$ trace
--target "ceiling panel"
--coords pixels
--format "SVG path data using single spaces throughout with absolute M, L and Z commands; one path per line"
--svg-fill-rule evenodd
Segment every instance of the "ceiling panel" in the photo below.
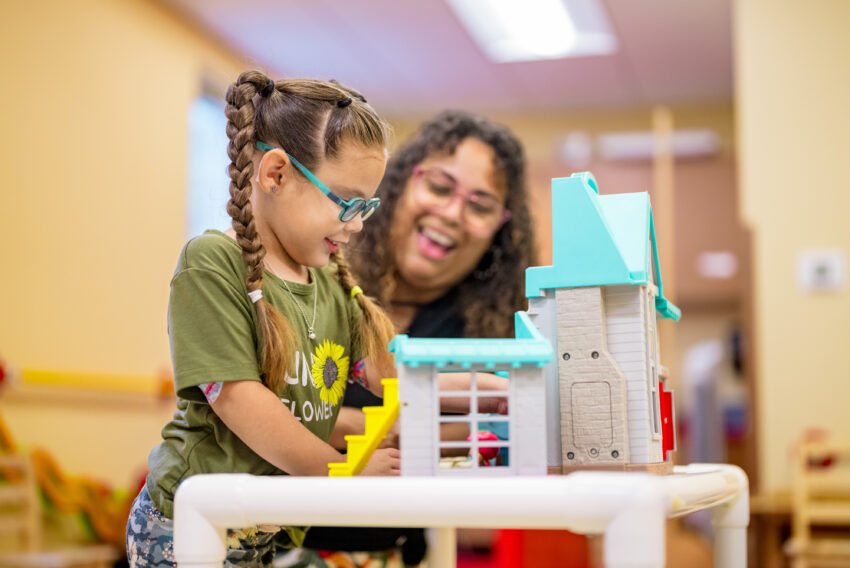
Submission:
M 467 34 L 443 0 L 397 1 L 393 0 L 160 0 L 276 76 L 303 76 L 338 79 L 359 90 L 385 113 L 428 113 L 447 107 L 462 107 L 483 112 L 498 110 L 546 111 L 724 100 L 732 98 L 730 0 L 603 0 L 621 47 L 614 55 L 531 62 L 496 64 L 487 59 Z

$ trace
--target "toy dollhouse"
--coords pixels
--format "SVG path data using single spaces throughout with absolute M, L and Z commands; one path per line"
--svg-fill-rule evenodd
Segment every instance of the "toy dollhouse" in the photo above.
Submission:
M 660 366 L 656 318 L 680 319 L 680 310 L 664 298 L 649 193 L 599 195 L 595 178 L 588 172 L 552 181 L 553 265 L 529 268 L 525 274 L 529 311 L 516 313 L 516 339 L 416 339 L 398 335 L 391 344 L 399 371 L 397 390 L 394 383 L 384 407 L 399 408 L 403 475 L 466 475 L 472 470 L 477 474 L 529 475 L 567 472 L 579 468 L 671 470 L 670 452 L 675 449 L 671 393 L 665 390 Z M 439 467 L 444 450 L 461 450 L 475 457 L 487 448 L 507 455 L 493 467 L 481 467 L 478 459 L 470 459 L 467 468 Z M 396 415 L 386 410 L 364 436 L 351 438 L 358 445 L 374 448 Z M 470 372 L 470 390 L 439 391 L 436 375 L 443 372 Z M 501 374 L 510 378 L 508 391 L 489 392 L 477 390 L 475 375 L 481 372 Z M 509 410 L 508 415 L 485 415 L 478 412 L 478 396 L 506 396 Z M 442 440 L 441 425 L 453 422 L 467 422 L 471 435 L 467 441 Z M 461 397 L 469 402 L 469 415 L 441 415 L 440 398 Z M 499 440 L 479 440 L 479 431 L 500 430 Z M 369 459 L 360 452 L 360 468 Z
M 577 466 L 597 466 L 651 469 L 650 464 L 671 464 L 668 453 L 675 448 L 671 393 L 664 391 L 660 370 L 656 317 L 679 320 L 680 310 L 664 298 L 649 195 L 645 192 L 599 196 L 595 179 L 587 172 L 552 181 L 553 243 L 553 266 L 529 268 L 525 276 L 530 318 L 555 348 L 557 365 L 547 366 L 547 462 L 550 472 L 566 471 Z

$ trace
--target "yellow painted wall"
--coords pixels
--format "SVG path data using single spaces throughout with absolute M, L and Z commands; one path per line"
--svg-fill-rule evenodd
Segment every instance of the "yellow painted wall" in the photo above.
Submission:
M 89 0 L 33 2 L 16 0 L 4 2 L 0 26 L 0 79 L 2 86 L 0 157 L 0 243 L 0 357 L 17 367 L 151 376 L 170 366 L 165 322 L 169 282 L 184 236 L 188 105 L 202 90 L 203 81 L 225 86 L 247 65 L 153 2 L 145 0 Z M 170 411 L 150 401 L 137 404 L 93 397 L 91 401 L 14 395 L 0 393 L 0 411 L 13 436 L 22 444 L 47 446 L 67 471 L 93 474 L 125 484 L 144 461 Z
M 846 288 L 838 293 L 802 294 L 795 282 L 795 257 L 804 248 L 836 247 L 850 254 L 850 163 L 850 37 L 846 30 L 850 17 L 850 2 L 843 0 L 794 1 L 790 0 L 739 0 L 734 3 L 736 70 L 736 110 L 738 118 L 741 212 L 754 231 L 753 264 L 754 281 L 758 426 L 760 475 L 763 489 L 770 490 L 789 484 L 788 448 L 805 427 L 822 427 L 844 435 L 850 434 L 850 374 L 848 370 L 848 341 L 850 337 L 850 294 Z

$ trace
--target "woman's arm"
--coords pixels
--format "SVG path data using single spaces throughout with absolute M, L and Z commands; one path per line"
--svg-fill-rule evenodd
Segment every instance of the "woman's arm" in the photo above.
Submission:
M 346 449 L 347 443 L 344 436 L 363 434 L 365 430 L 365 416 L 361 409 L 355 407 L 341 406 L 337 420 L 332 431 L 329 442 L 332 447 L 338 450 Z
M 439 373 L 439 387 L 441 391 L 469 391 L 471 383 L 471 373 Z M 476 381 L 476 389 L 480 391 L 508 391 L 508 379 L 489 373 L 475 373 Z M 507 392 L 505 392 L 505 396 L 491 395 L 478 397 L 478 411 L 482 413 L 491 413 L 506 414 L 508 409 L 507 400 Z M 464 397 L 441 397 L 441 410 L 447 412 L 454 412 L 469 413 L 469 399 Z

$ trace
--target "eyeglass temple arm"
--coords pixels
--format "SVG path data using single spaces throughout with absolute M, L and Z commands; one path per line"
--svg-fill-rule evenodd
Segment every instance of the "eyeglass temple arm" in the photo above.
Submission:
M 295 167 L 318 188 L 333 201 L 342 207 L 346 207 L 348 203 L 334 193 L 322 182 L 315 176 L 293 156 L 287 152 L 284 151 L 290 159 Z M 265 143 L 257 141 L 256 145 L 258 149 L 266 151 L 272 150 L 276 148 Z

